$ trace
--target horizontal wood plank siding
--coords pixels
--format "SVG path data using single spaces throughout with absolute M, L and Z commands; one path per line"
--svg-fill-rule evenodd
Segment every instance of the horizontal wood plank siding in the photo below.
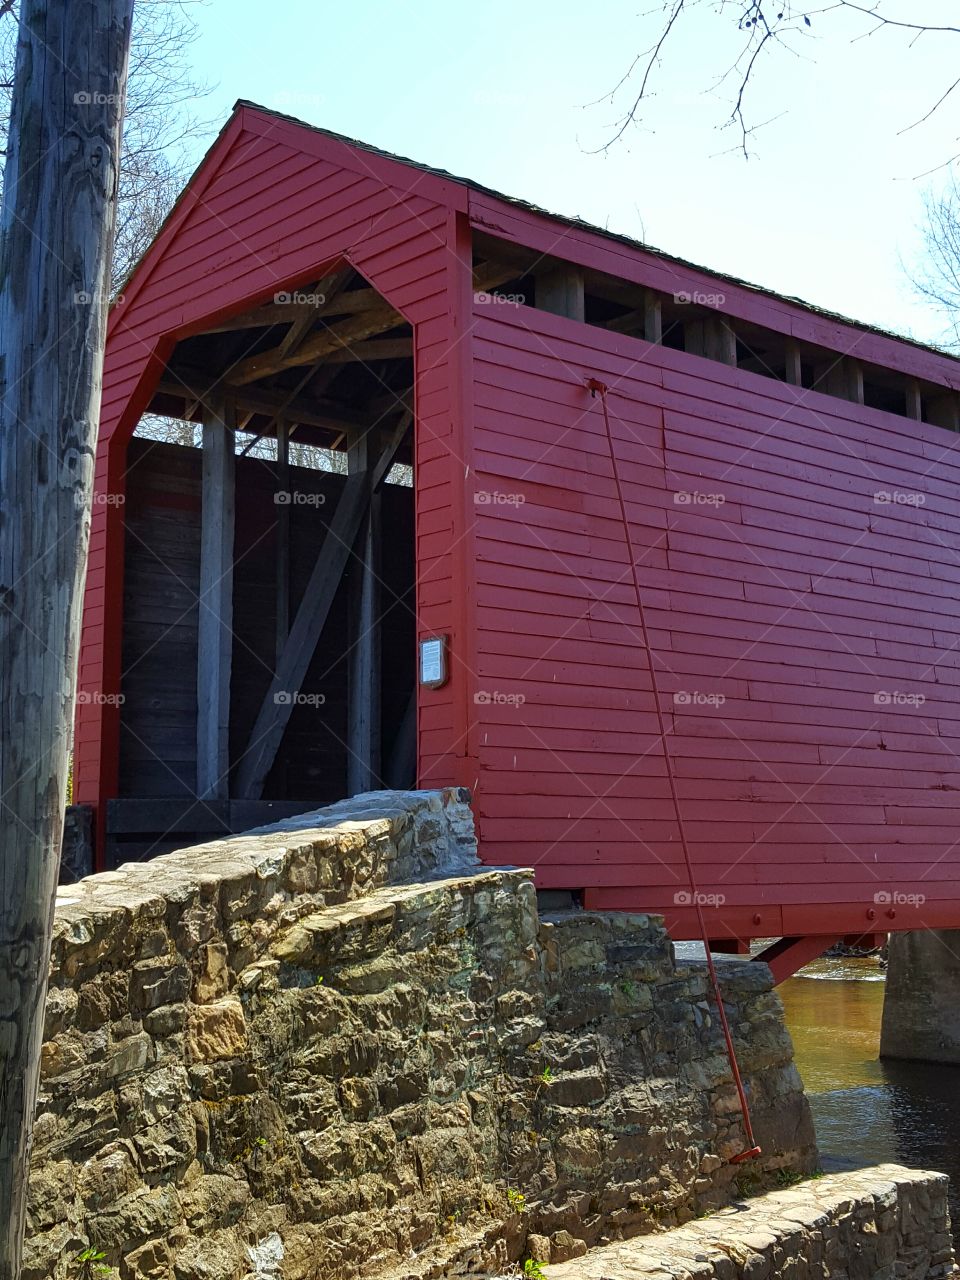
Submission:
M 784 908 L 842 903 L 865 926 L 876 895 L 892 889 L 960 901 L 960 644 L 952 633 L 960 617 L 960 439 L 940 430 L 524 308 L 505 306 L 475 308 L 476 569 L 480 776 L 478 806 L 485 859 L 535 865 L 540 885 L 596 890 L 596 903 L 676 912 L 688 887 L 653 708 L 651 683 L 600 409 L 584 384 L 593 375 L 608 382 L 610 419 L 679 790 L 701 891 L 780 924 Z

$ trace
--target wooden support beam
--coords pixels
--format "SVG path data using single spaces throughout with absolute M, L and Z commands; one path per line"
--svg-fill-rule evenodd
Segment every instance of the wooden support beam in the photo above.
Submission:
M 277 459 L 276 482 L 277 507 L 275 612 L 276 620 L 275 671 L 279 663 L 289 632 L 290 590 L 290 522 L 289 425 L 286 419 L 280 418 L 277 428 Z
M 787 340 L 785 347 L 785 379 L 787 383 L 800 387 L 802 385 L 801 356 L 799 344 L 793 340 Z
M 651 290 L 644 290 L 644 337 L 650 344 L 662 344 L 662 304 L 658 295 Z
M 325 304 L 269 303 L 250 311 L 232 317 L 194 336 L 205 336 L 289 324 L 294 316 L 300 317 L 309 313 L 316 317 L 338 317 L 363 313 L 382 305 L 384 301 L 383 296 L 371 287 L 328 295 Z M 323 291 L 321 287 L 322 281 L 307 289 L 304 293 L 318 293 Z
M 236 794 L 242 798 L 258 799 L 277 754 L 292 708 L 293 697 L 302 684 L 358 534 L 371 497 L 385 480 L 412 420 L 412 413 L 405 411 L 375 464 L 369 482 L 360 472 L 348 476 L 277 666 L 274 678 L 261 706 L 246 749 L 237 769 Z
M 280 344 L 279 349 L 283 355 L 289 355 L 297 349 L 319 319 L 332 314 L 337 311 L 336 302 L 337 296 L 345 284 L 353 274 L 353 267 L 346 266 L 329 273 L 321 278 L 312 289 L 307 291 L 307 296 L 318 300 L 300 305 L 293 304 L 296 308 L 293 322 Z
M 718 316 L 716 322 L 716 331 L 717 354 L 715 358 L 732 367 L 737 367 L 737 345 L 736 332 L 732 320 L 724 316 Z
M 227 404 L 238 412 L 252 411 L 257 414 L 282 415 L 295 422 L 336 432 L 356 433 L 367 425 L 365 418 L 345 407 L 325 407 L 323 402 L 297 396 L 291 399 L 288 393 L 253 387 L 234 390 L 196 369 L 162 377 L 157 389 L 158 393 L 179 398 L 186 404 L 191 400 L 200 405 L 222 386 Z
M 736 337 L 731 322 L 720 315 L 703 317 L 689 321 L 684 324 L 684 342 L 686 351 L 712 360 L 736 366 Z
M 859 361 L 848 357 L 845 361 L 846 371 L 847 398 L 853 402 L 862 405 L 864 401 L 863 368 Z
M 922 420 L 922 401 L 920 385 L 917 380 L 911 378 L 906 381 L 905 390 L 905 412 L 906 416 L 917 421 Z
M 535 304 L 537 308 L 583 322 L 585 318 L 585 295 L 584 276 L 582 270 L 569 264 L 559 264 L 542 268 L 535 273 Z
M 703 320 L 691 320 L 683 323 L 684 350 L 688 353 L 706 357 L 706 338 Z
M 298 397 L 307 384 L 313 381 L 319 384 L 315 389 L 322 392 L 336 376 L 336 371 L 325 365 L 309 368 L 292 389 L 284 396 L 278 409 L 263 428 L 245 447 L 239 456 L 244 458 L 264 437 L 276 432 L 279 441 L 279 424 L 285 417 L 285 411 Z M 256 415 L 252 413 L 248 415 L 248 420 Z
M 379 565 L 380 557 L 380 494 L 370 491 L 353 552 L 353 562 L 350 568 L 348 713 L 347 722 L 347 794 L 354 795 L 380 786 L 380 717 L 381 671 Z M 359 475 L 367 486 L 371 485 L 374 445 L 369 432 L 348 450 L 348 475 Z
M 197 688 L 197 796 L 202 799 L 223 799 L 229 794 L 229 729 L 231 661 L 232 657 L 234 522 L 235 505 L 234 482 L 235 465 L 234 434 L 227 421 L 228 412 L 222 395 L 206 408 L 203 425 L 202 486 Z
M 848 357 L 833 357 L 831 360 L 816 367 L 814 389 L 856 403 L 863 403 L 863 386 L 862 365 Z
M 318 317 L 317 311 L 310 311 L 304 308 L 298 317 L 290 326 L 278 348 L 280 354 L 287 356 L 296 350 L 316 324 Z
M 279 346 L 236 363 L 225 379 L 230 386 L 243 386 L 291 367 L 318 361 L 328 354 L 402 325 L 405 321 L 387 302 L 377 307 L 328 327 L 304 341 L 297 351 L 285 356 Z
M 373 339 L 336 351 L 330 352 L 324 359 L 324 364 L 338 364 L 359 361 L 366 361 L 407 358 L 413 358 L 413 338 L 398 338 L 396 339 Z
M 837 934 L 782 937 L 751 958 L 753 962 L 760 962 L 769 965 L 776 985 L 790 977 L 806 964 L 817 958 L 838 940 Z
M 485 292 L 519 276 L 525 273 L 524 269 L 515 264 L 492 261 L 488 261 L 476 265 L 473 269 L 473 292 Z
M 289 633 L 291 589 L 291 554 L 290 541 L 292 500 L 289 464 L 289 449 L 291 430 L 289 422 L 282 416 L 277 419 L 276 512 L 275 611 L 275 648 L 273 670 L 277 670 Z M 282 794 L 286 793 L 288 782 L 288 771 L 284 762 L 278 781 Z

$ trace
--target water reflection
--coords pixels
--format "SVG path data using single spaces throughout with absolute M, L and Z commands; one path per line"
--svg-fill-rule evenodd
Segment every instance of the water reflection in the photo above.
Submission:
M 827 1169 L 849 1168 L 886 1161 L 940 1170 L 951 1175 L 951 1211 L 956 1238 L 960 1225 L 960 1067 L 878 1060 L 884 978 L 875 960 L 820 960 L 778 987 L 795 1047 L 796 1060 L 811 1103 L 823 1165 Z

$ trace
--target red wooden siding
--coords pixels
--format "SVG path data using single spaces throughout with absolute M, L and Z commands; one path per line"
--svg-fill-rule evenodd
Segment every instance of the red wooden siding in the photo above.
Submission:
M 684 867 L 601 410 L 585 387 L 591 376 L 606 382 L 616 455 L 658 668 L 671 753 L 701 889 L 716 933 L 771 935 L 960 925 L 960 507 L 960 435 L 525 307 L 473 302 L 470 228 L 654 289 L 722 294 L 721 313 L 946 388 L 960 388 L 960 365 L 930 350 L 875 333 L 249 107 L 239 107 L 111 316 L 80 670 L 80 691 L 106 695 L 120 690 L 125 459 L 128 440 L 175 343 L 347 259 L 413 323 L 416 388 L 415 523 L 419 635 L 450 635 L 451 677 L 444 689 L 419 692 L 419 783 L 473 786 L 485 860 L 534 865 L 540 886 L 585 889 L 587 905 L 663 910 L 677 934 L 692 934 Z M 96 697 L 79 707 L 75 751 L 76 798 L 96 804 L 117 793 L 118 715 Z
M 761 910 L 764 925 L 782 924 L 781 904 L 852 904 L 865 920 L 883 892 L 920 892 L 930 900 L 960 900 L 956 851 L 960 841 L 960 510 L 960 438 L 951 433 L 521 307 L 477 305 L 474 342 L 477 613 L 481 837 L 486 860 L 535 864 L 542 886 L 604 888 L 598 902 L 672 910 L 688 888 L 654 715 L 650 681 L 599 406 L 583 385 L 590 375 L 608 382 L 612 426 L 685 815 L 701 892 L 722 897 L 727 909 Z M 894 503 L 876 502 L 877 492 L 906 495 Z
M 581 224 L 571 224 L 521 205 L 511 205 L 487 192 L 470 191 L 469 211 L 471 224 L 479 230 L 598 271 L 669 294 L 681 291 L 719 295 L 718 309 L 726 316 L 745 321 L 912 376 L 931 379 L 945 387 L 960 388 L 960 364 L 927 348 L 858 326 L 855 322 L 828 315 L 778 295 L 766 293 L 753 286 L 709 273 L 704 269 L 637 246 Z
M 463 484 L 463 471 L 452 444 L 452 398 L 458 392 L 462 356 L 450 343 L 449 287 L 463 269 L 462 253 L 447 239 L 455 233 L 454 213 L 467 207 L 465 189 L 254 110 L 240 109 L 218 141 L 112 315 L 106 358 L 97 475 L 98 495 L 114 494 L 114 502 L 94 504 L 80 668 L 80 691 L 104 695 L 119 691 L 123 548 L 122 509 L 115 500 L 124 490 L 125 447 L 176 339 L 293 285 L 315 280 L 325 264 L 344 256 L 414 324 L 417 389 L 416 477 L 419 623 L 423 633 L 449 632 L 458 651 L 460 627 L 449 584 L 458 555 L 458 535 L 450 514 L 463 509 L 451 490 Z M 446 688 L 421 692 L 420 775 L 429 785 L 464 781 L 464 677 L 456 664 Z M 79 706 L 75 742 L 76 799 L 96 805 L 117 793 L 117 714 L 111 705 L 96 698 Z

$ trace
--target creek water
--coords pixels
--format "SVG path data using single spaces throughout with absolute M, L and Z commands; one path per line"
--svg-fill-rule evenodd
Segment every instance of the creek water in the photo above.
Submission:
M 823 958 L 779 986 L 799 1068 L 812 1109 L 824 1169 L 837 1170 L 888 1161 L 945 1172 L 951 1176 L 951 1212 L 955 1238 L 960 1244 L 960 1067 L 879 1060 L 879 1039 L 884 987 L 883 975 L 876 959 Z

